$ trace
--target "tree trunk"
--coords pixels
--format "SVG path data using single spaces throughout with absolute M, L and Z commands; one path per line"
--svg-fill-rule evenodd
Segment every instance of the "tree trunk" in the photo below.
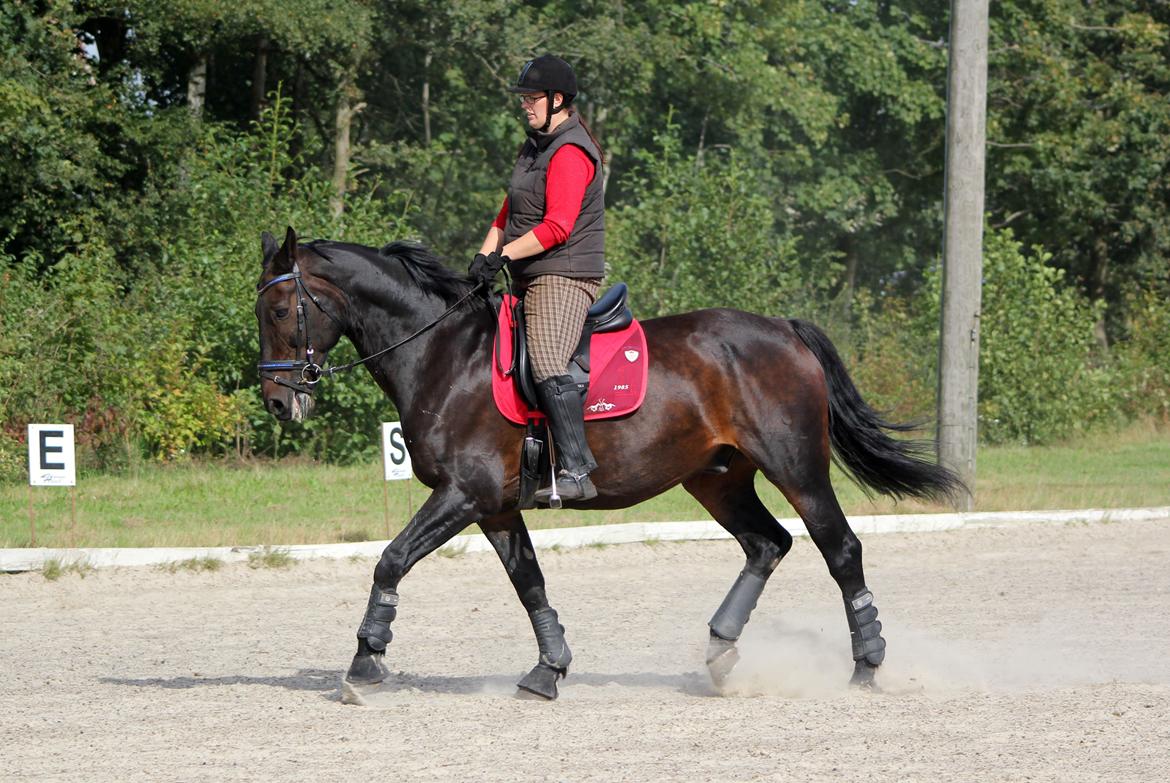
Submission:
M 302 110 L 306 104 L 305 91 L 304 60 L 298 55 L 296 62 L 291 93 L 290 118 L 295 125 L 301 121 Z M 304 140 L 304 133 L 299 131 L 292 134 L 289 144 L 289 153 L 292 158 L 298 158 L 302 151 Z
M 270 41 L 266 34 L 260 34 L 257 43 L 252 78 L 250 113 L 251 119 L 258 120 L 265 105 L 267 62 L 270 45 Z
M 705 149 L 705 140 L 709 119 L 709 111 L 704 113 L 701 126 L 697 149 L 695 159 L 695 169 L 698 170 L 702 169 Z
M 429 71 L 432 60 L 432 55 L 431 51 L 427 51 L 424 58 L 424 68 L 421 98 L 424 132 L 424 145 L 429 146 L 432 140 L 430 114 L 430 106 Z
M 342 74 L 339 85 L 335 124 L 335 151 L 334 168 L 332 181 L 334 192 L 331 202 L 333 217 L 339 217 L 344 210 L 344 198 L 348 185 L 347 180 L 351 154 L 351 130 L 353 118 L 367 105 L 360 101 L 361 94 L 356 85 L 356 67 L 350 67 Z
M 194 118 L 201 120 L 206 97 L 207 77 L 209 55 L 205 52 L 199 52 L 188 74 L 187 93 L 187 100 L 189 111 Z
M 847 328 L 851 321 L 852 304 L 856 287 L 856 283 L 858 268 L 858 254 L 856 250 L 854 239 L 851 235 L 846 234 L 840 239 L 839 246 L 844 255 L 845 261 L 845 271 L 842 289 L 839 299 L 840 303 L 840 312 L 843 322 Z
M 1104 301 L 1106 297 L 1106 289 L 1108 278 L 1109 246 L 1104 239 L 1099 238 L 1095 241 L 1090 276 L 1090 297 L 1095 301 Z M 1109 348 L 1109 344 L 1104 312 L 1094 324 L 1094 336 L 1101 349 L 1106 352 Z

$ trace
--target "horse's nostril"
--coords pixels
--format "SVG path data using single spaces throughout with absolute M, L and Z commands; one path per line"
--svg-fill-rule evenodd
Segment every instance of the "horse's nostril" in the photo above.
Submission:
M 278 398 L 269 398 L 266 402 L 268 410 L 272 415 L 277 416 L 284 412 L 285 406 L 283 402 Z

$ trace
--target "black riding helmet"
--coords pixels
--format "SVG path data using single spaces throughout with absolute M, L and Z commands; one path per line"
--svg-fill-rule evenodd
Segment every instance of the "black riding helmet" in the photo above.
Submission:
M 567 108 L 577 94 L 577 83 L 575 74 L 571 66 L 565 60 L 550 54 L 546 54 L 526 62 L 520 72 L 515 85 L 508 88 L 509 92 L 521 94 L 526 93 L 544 92 L 547 97 L 549 109 L 541 132 L 547 131 L 553 114 Z M 553 95 L 556 91 L 562 93 L 564 100 L 560 107 L 553 109 Z

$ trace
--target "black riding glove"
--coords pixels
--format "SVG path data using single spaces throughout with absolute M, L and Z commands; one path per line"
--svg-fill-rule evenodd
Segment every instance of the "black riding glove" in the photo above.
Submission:
M 502 256 L 497 251 L 486 255 L 481 253 L 475 256 L 468 270 L 468 276 L 479 285 L 490 285 L 500 270 L 509 260 L 506 256 Z

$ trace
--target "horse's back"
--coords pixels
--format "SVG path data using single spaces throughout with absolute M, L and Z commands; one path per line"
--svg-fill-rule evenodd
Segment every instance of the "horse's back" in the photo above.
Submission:
M 771 317 L 730 308 L 712 308 L 642 320 L 652 363 L 663 362 L 673 364 L 677 358 L 706 363 L 728 358 L 748 359 L 753 357 L 770 362 L 786 359 L 796 361 L 799 356 L 812 356 L 786 318 Z
M 714 308 L 644 320 L 650 371 L 648 386 L 651 399 L 679 412 L 670 402 L 700 401 L 697 414 L 726 421 L 767 418 L 783 410 L 793 413 L 810 405 L 819 408 L 827 397 L 824 369 L 787 319 L 770 317 L 729 308 Z

